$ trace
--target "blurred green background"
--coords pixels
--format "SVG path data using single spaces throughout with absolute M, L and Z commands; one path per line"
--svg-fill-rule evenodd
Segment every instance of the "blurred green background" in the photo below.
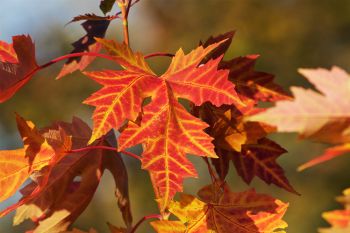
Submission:
M 261 54 L 256 69 L 275 74 L 277 82 L 286 88 L 292 85 L 311 87 L 297 72 L 298 67 L 323 67 L 330 68 L 333 64 L 348 69 L 350 65 L 350 2 L 346 0 L 330 1 L 326 0 L 187 0 L 142 0 L 131 10 L 130 23 L 131 47 L 144 53 L 157 52 L 174 52 L 181 46 L 187 51 L 198 46 L 198 41 L 233 29 L 238 30 L 227 57 L 251 54 Z M 321 218 L 321 212 L 339 207 L 334 201 L 334 197 L 341 194 L 342 190 L 350 185 L 349 163 L 350 159 L 346 156 L 300 173 L 295 170 L 297 166 L 320 153 L 327 145 L 308 142 L 298 140 L 295 134 L 279 134 L 271 136 L 290 152 L 279 159 L 293 185 L 302 195 L 297 197 L 273 186 L 268 186 L 257 179 L 250 185 L 260 192 L 268 193 L 290 204 L 285 220 L 289 223 L 288 233 L 305 233 L 316 232 L 318 227 L 328 226 Z M 14 111 L 42 127 L 54 120 L 70 121 L 74 114 L 91 123 L 92 108 L 80 103 L 99 87 L 78 72 L 59 81 L 54 80 L 62 64 L 58 64 L 43 71 L 9 101 L 0 105 L 0 149 L 14 149 L 22 145 L 15 126 Z M 1 2 L 0 27 L 0 40 L 10 41 L 12 35 L 28 33 L 35 39 L 39 63 L 70 52 L 71 48 L 70 44 L 85 34 L 78 23 L 64 26 L 75 15 L 92 12 L 99 13 L 99 0 L 63 0 L 49 1 L 33 0 L 29 1 L 13 0 Z M 106 174 L 93 201 L 76 223 L 76 227 L 86 230 L 92 227 L 103 233 L 107 232 L 106 221 L 122 226 L 122 221 L 115 202 L 110 174 Z M 130 178 L 130 192 L 135 222 L 142 216 L 157 212 L 156 204 L 153 200 L 153 193 L 147 173 L 141 170 L 138 162 L 125 158 Z M 202 161 L 192 156 L 200 175 L 200 179 L 188 179 L 185 183 L 185 192 L 195 193 L 200 186 L 211 182 Z M 18 227 L 12 227 L 12 214 L 0 220 L 0 233 L 22 233 L 30 224 L 26 223 Z M 240 191 L 247 189 L 247 185 L 243 184 L 233 168 L 229 177 L 229 183 L 233 190 Z M 122 35 L 120 21 L 111 23 L 107 37 L 120 39 Z M 169 63 L 169 58 L 153 58 L 151 64 L 160 73 Z M 106 64 L 98 59 L 89 69 L 99 69 Z M 7 202 L 0 204 L 1 208 L 18 199 L 18 194 Z M 144 224 L 138 232 L 151 232 L 148 225 Z M 108 67 L 114 67 L 109 62 Z

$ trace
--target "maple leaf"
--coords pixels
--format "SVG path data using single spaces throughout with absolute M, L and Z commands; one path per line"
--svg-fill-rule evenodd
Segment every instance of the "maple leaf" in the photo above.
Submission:
M 81 24 L 85 31 L 86 31 L 86 35 L 81 38 L 72 44 L 74 48 L 71 53 L 88 52 L 97 53 L 101 50 L 101 45 L 97 44 L 95 38 L 97 37 L 101 38 L 104 37 L 110 23 L 110 19 L 99 20 L 95 20 L 89 19 Z M 59 79 L 73 72 L 78 70 L 82 71 L 96 58 L 93 56 L 84 56 L 80 57 L 74 57 L 67 60 L 57 77 Z
M 274 76 L 268 73 L 255 71 L 254 68 L 257 59 L 260 55 L 246 55 L 248 56 L 238 57 L 228 61 L 224 61 L 220 64 L 220 68 L 226 69 L 230 69 L 229 80 L 231 81 L 236 85 L 236 89 L 239 94 L 254 100 L 256 101 L 273 102 L 279 100 L 290 100 L 291 98 L 283 89 L 283 88 L 274 82 Z
M 96 38 L 97 42 L 102 45 L 109 54 L 115 58 L 116 62 L 122 66 L 126 69 L 130 71 L 140 72 L 141 73 L 154 74 L 153 72 L 145 60 L 143 55 L 141 53 L 137 52 L 133 52 L 130 47 L 123 42 L 124 43 L 119 43 L 113 40 L 109 40 L 98 38 Z
M 322 214 L 323 218 L 332 226 L 329 228 L 325 228 L 319 229 L 319 233 L 344 233 L 349 232 L 350 226 L 350 209 L 349 211 L 350 203 L 350 189 L 347 189 L 343 191 L 343 196 L 337 198 L 338 202 L 342 203 L 345 207 L 345 209 L 341 210 L 337 210 L 326 212 Z
M 4 102 L 10 98 L 24 85 L 31 79 L 32 74 L 38 67 L 35 56 L 35 48 L 34 44 L 29 36 L 21 35 L 12 37 L 13 43 L 11 44 L 1 41 L 0 42 L 0 103 Z
M 272 183 L 292 193 L 298 194 L 290 184 L 284 173 L 283 169 L 277 164 L 276 159 L 282 154 L 286 152 L 286 150 L 267 138 L 261 138 L 254 144 L 243 144 L 241 152 L 229 151 L 222 149 L 216 149 L 216 152 L 220 159 L 213 159 L 212 161 L 216 168 L 221 178 L 224 179 L 228 171 L 229 161 L 232 161 L 238 173 L 246 183 L 250 184 L 254 177 L 257 176 L 268 184 Z
M 345 154 L 350 152 L 350 143 L 347 143 L 339 145 L 332 147 L 331 147 L 325 150 L 323 154 L 305 163 L 298 167 L 298 170 L 301 171 L 314 166 L 325 162 L 333 159 L 340 156 L 345 155 Z
M 276 159 L 282 154 L 287 151 L 281 147 L 265 137 L 268 132 L 272 132 L 273 128 L 257 122 L 244 122 L 244 116 L 233 107 L 229 106 L 225 106 L 218 108 L 209 104 L 205 104 L 200 107 L 194 109 L 194 114 L 199 116 L 211 126 L 206 130 L 214 139 L 215 151 L 219 158 L 211 159 L 221 180 L 225 179 L 229 170 L 229 162 L 232 161 L 238 173 L 246 183 L 250 184 L 255 175 L 257 176 L 268 184 L 272 183 L 289 191 L 297 194 L 285 176 L 282 168 L 277 164 Z M 250 115 L 248 108 L 245 114 Z M 251 108 L 253 114 L 255 109 Z
M 192 113 L 203 120 L 211 126 L 205 131 L 211 136 L 215 138 L 214 143 L 216 152 L 219 157 L 211 160 L 215 167 L 220 179 L 224 180 L 229 170 L 229 161 L 233 161 L 237 171 L 244 181 L 249 184 L 252 180 L 254 176 L 258 176 L 268 184 L 272 183 L 289 191 L 296 193 L 289 183 L 284 174 L 283 170 L 276 162 L 276 158 L 286 151 L 275 143 L 265 138 L 267 134 L 274 131 L 274 128 L 259 122 L 245 122 L 244 119 L 248 116 L 260 111 L 259 109 L 255 107 L 258 101 L 272 101 L 289 98 L 278 85 L 273 82 L 273 76 L 269 74 L 261 72 L 256 72 L 254 68 L 256 56 L 249 56 L 236 58 L 229 61 L 221 61 L 218 67 L 224 67 L 230 70 L 229 76 L 229 80 L 235 84 L 237 92 L 242 100 L 246 105 L 242 108 L 238 108 L 234 105 L 228 105 L 217 107 L 209 103 L 205 103 L 199 107 L 193 106 Z M 233 36 L 233 32 L 209 38 L 205 44 L 207 46 L 221 38 L 226 37 L 231 41 Z M 225 46 L 214 50 L 206 59 L 219 56 L 220 53 L 224 53 L 228 48 L 230 44 L 225 44 Z
M 284 203 L 269 196 L 261 194 L 257 194 L 254 190 L 250 190 L 239 193 L 232 192 L 226 189 L 218 197 L 215 193 L 219 190 L 212 190 L 214 186 L 208 186 L 199 191 L 200 200 L 191 195 L 183 194 L 180 195 L 180 202 L 172 201 L 169 207 L 169 211 L 180 219 L 177 221 L 164 220 L 151 222 L 151 224 L 157 232 L 168 233 L 182 233 L 186 232 L 191 233 L 209 232 L 214 233 L 224 233 L 228 232 L 247 233 L 260 233 L 285 232 L 283 229 L 288 226 L 282 219 L 289 204 Z
M 195 167 L 186 159 L 186 153 L 204 156 L 216 157 L 211 140 L 213 139 L 203 132 L 207 125 L 189 114 L 183 106 L 176 99 L 181 98 L 189 100 L 197 105 L 209 101 L 218 106 L 232 103 L 243 105 L 235 92 L 233 84 L 227 81 L 227 71 L 216 69 L 222 57 L 210 61 L 199 67 L 198 66 L 205 56 L 221 43 L 217 43 L 206 48 L 199 47 L 187 55 L 180 49 L 176 54 L 166 72 L 159 78 L 152 76 L 153 82 L 145 88 L 147 93 L 149 89 L 153 90 L 151 103 L 144 107 L 142 119 L 140 125 L 130 122 L 119 138 L 119 146 L 120 150 L 142 143 L 144 147 L 142 163 L 144 168 L 150 171 L 157 198 L 159 199 L 160 208 L 162 212 L 176 192 L 182 190 L 182 180 L 187 177 L 196 177 Z M 121 65 L 134 71 L 145 72 L 144 68 L 135 67 L 135 58 L 133 64 L 127 63 Z M 143 64 L 142 60 L 137 64 Z
M 316 141 L 334 144 L 341 144 L 326 151 L 326 153 L 320 157 L 301 167 L 302 169 L 338 156 L 349 151 L 350 133 L 350 103 L 349 99 L 350 87 L 350 77 L 345 71 L 337 67 L 333 67 L 331 70 L 321 69 L 300 69 L 299 72 L 307 78 L 321 93 L 316 92 L 312 90 L 307 90 L 297 87 L 291 87 L 294 97 L 294 101 L 281 101 L 276 103 L 276 106 L 265 111 L 250 118 L 251 120 L 264 122 L 277 127 L 278 131 L 283 132 L 298 132 L 302 138 L 307 138 Z
M 220 62 L 219 67 L 221 69 L 227 69 L 230 71 L 229 76 L 229 80 L 235 84 L 237 92 L 241 95 L 256 101 L 266 101 L 271 102 L 281 100 L 291 99 L 289 95 L 283 89 L 283 88 L 274 82 L 274 75 L 263 72 L 255 71 L 254 68 L 256 61 L 259 55 L 250 55 L 234 58 L 230 60 Z M 232 31 L 224 34 L 209 38 L 206 42 L 202 43 L 205 48 L 224 39 L 227 39 L 203 60 L 203 62 L 219 57 L 227 51 L 231 43 L 235 33 Z
M 214 37 L 213 35 L 204 42 L 200 41 L 200 45 L 204 46 L 202 47 L 207 47 L 213 44 L 223 41 L 220 45 L 209 54 L 202 60 L 202 63 L 206 63 L 207 62 L 211 59 L 215 59 L 221 56 L 226 53 L 230 46 L 232 42 L 232 40 L 235 34 L 235 31 L 230 31 L 225 33 Z
M 23 120 L 24 119 L 17 115 L 16 118 L 18 127 L 24 143 L 24 147 L 16 150 L 8 150 L 0 151 L 0 164 L 1 168 L 0 175 L 0 201 L 4 201 L 15 193 L 20 186 L 34 173 L 38 172 L 47 166 L 57 162 L 62 158 L 64 154 L 62 151 L 70 147 L 69 141 L 65 140 L 65 145 L 61 144 L 62 148 L 53 148 L 39 133 L 32 122 Z
M 83 102 L 96 107 L 93 115 L 94 123 L 93 133 L 90 142 L 95 140 L 103 135 L 111 129 L 115 128 L 119 128 L 126 119 L 135 120 L 141 110 L 141 107 L 143 99 L 150 95 L 149 90 L 154 87 L 153 80 L 156 78 L 140 53 L 133 53 L 127 45 L 123 44 L 118 44 L 113 41 L 98 39 L 98 42 L 103 45 L 116 60 L 120 64 L 125 66 L 129 70 L 119 71 L 109 71 L 109 70 L 98 72 L 85 72 L 86 75 L 104 86 L 104 87 Z
M 45 186 L 40 188 L 39 192 L 33 196 L 33 190 L 37 188 L 37 183 L 32 183 L 27 186 L 21 191 L 24 196 L 21 200 L 31 198 L 25 202 L 25 204 L 18 208 L 14 220 L 14 224 L 18 225 L 26 219 L 30 218 L 39 225 L 34 230 L 35 233 L 49 232 L 51 233 L 60 232 L 66 230 L 85 209 L 90 202 L 98 186 L 104 170 L 107 169 L 112 172 L 116 185 L 116 194 L 119 206 L 127 226 L 130 227 L 132 220 L 128 195 L 127 176 L 125 167 L 121 158 L 115 151 L 94 150 L 71 154 L 66 155 L 64 159 L 54 166 Z M 91 131 L 89 127 L 78 118 L 74 118 L 72 123 L 57 122 L 51 126 L 42 130 L 44 135 L 51 135 L 52 130 L 59 128 L 63 129 L 72 136 L 73 148 L 80 148 L 86 145 L 91 135 Z M 95 142 L 95 145 L 115 146 L 116 139 L 111 132 L 102 140 Z

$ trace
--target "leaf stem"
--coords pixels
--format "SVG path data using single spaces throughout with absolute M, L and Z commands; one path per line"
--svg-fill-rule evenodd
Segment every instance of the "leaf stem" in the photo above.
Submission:
M 63 60 L 70 59 L 68 58 L 87 56 L 92 56 L 96 57 L 105 58 L 105 59 L 115 61 L 115 60 L 114 56 L 112 56 L 105 54 L 90 52 L 81 52 L 77 53 L 73 53 L 61 56 L 54 59 L 42 65 L 37 66 L 36 68 L 31 71 L 27 73 L 21 81 L 25 80 L 29 78 L 39 71 L 52 65 Z M 169 53 L 165 53 L 157 52 L 158 53 L 153 53 L 146 55 L 145 54 L 145 59 L 158 56 L 166 56 L 173 57 L 174 55 Z
M 65 152 L 68 153 L 77 153 L 85 151 L 94 150 L 98 149 L 114 151 L 118 152 L 118 149 L 114 147 L 104 146 L 87 146 L 89 147 L 78 148 L 80 149 L 75 149 L 67 151 Z M 121 151 L 119 152 L 134 158 L 140 160 L 140 156 L 137 155 L 133 153 L 126 151 Z
M 115 61 L 115 57 L 104 54 L 89 52 L 80 52 L 78 53 L 73 53 L 61 56 L 54 59 L 42 65 L 38 66 L 34 69 L 25 75 L 23 79 L 24 80 L 29 78 L 37 72 L 56 63 L 61 61 L 64 60 L 75 57 L 87 56 L 91 56 L 104 58 L 106 59 Z
M 209 173 L 211 177 L 212 183 L 215 184 L 216 184 L 219 179 L 218 178 L 215 174 L 215 172 L 214 172 L 212 167 L 210 163 L 209 162 L 208 158 L 205 157 L 203 158 L 205 162 L 207 165 Z
M 145 217 L 141 218 L 131 230 L 130 233 L 135 233 L 138 227 L 145 221 L 149 219 L 162 219 L 162 216 L 158 214 L 150 214 L 152 215 L 143 216 Z
M 159 56 L 174 57 L 175 55 L 170 53 L 166 53 L 159 52 L 155 53 L 152 53 L 144 56 L 145 60 L 146 59 Z

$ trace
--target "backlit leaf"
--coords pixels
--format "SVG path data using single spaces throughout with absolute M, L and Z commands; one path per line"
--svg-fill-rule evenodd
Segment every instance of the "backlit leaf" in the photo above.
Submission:
M 170 212 L 180 219 L 176 221 L 163 220 L 150 223 L 157 232 L 166 233 L 180 232 L 197 233 L 207 232 L 214 233 L 224 233 L 228 232 L 245 233 L 259 233 L 286 232 L 282 230 L 288 226 L 282 219 L 289 205 L 266 195 L 258 194 L 253 190 L 245 191 L 247 192 L 236 193 L 226 190 L 220 195 L 216 197 L 217 190 L 212 192 L 205 189 L 212 189 L 210 185 L 199 192 L 200 200 L 191 195 L 183 194 L 180 195 L 180 202 L 172 201 L 169 207 Z
M 35 47 L 30 36 L 19 35 L 12 38 L 13 42 L 12 44 L 7 44 L 6 42 L 0 41 L 0 103 L 4 102 L 10 98 L 24 85 L 31 79 L 31 74 L 38 66 L 36 62 L 35 53 Z
M 277 102 L 275 107 L 271 108 L 266 111 L 252 117 L 251 120 L 260 121 L 276 126 L 279 132 L 298 132 L 302 138 L 308 138 L 312 140 L 334 144 L 344 144 L 325 152 L 325 155 L 320 158 L 319 161 L 327 160 L 339 154 L 347 151 L 347 145 L 350 141 L 350 100 L 349 96 L 350 90 L 350 77 L 345 71 L 337 67 L 333 67 L 331 70 L 321 69 L 299 69 L 300 73 L 304 75 L 320 92 L 320 93 L 314 91 L 296 87 L 291 88 L 295 99 L 292 101 L 283 101 Z M 309 163 L 306 167 L 319 163 L 317 160 Z M 338 149 L 345 149 L 343 151 Z
M 91 142 L 102 136 L 111 129 L 115 128 L 119 128 L 126 119 L 135 120 L 141 110 L 142 103 L 144 98 L 150 95 L 145 89 L 153 85 L 152 81 L 155 77 L 148 74 L 139 74 L 141 73 L 126 70 L 122 71 L 109 71 L 96 72 L 86 72 L 85 74 L 95 81 L 104 86 L 103 88 L 92 95 L 83 102 L 86 104 L 96 106 L 93 116 L 94 122 L 94 126 L 93 135 L 90 141 Z
M 107 50 L 109 54 L 115 57 L 116 62 L 122 66 L 126 69 L 130 71 L 133 71 L 141 73 L 154 74 L 153 72 L 149 66 L 146 62 L 143 55 L 141 53 L 137 52 L 133 52 L 130 47 L 129 47 L 124 43 L 119 43 L 115 41 L 97 38 L 97 41 Z
M 31 183 L 22 190 L 24 196 L 21 200 L 26 200 L 25 204 L 18 208 L 13 223 L 17 225 L 29 218 L 38 224 L 34 231 L 36 233 L 41 233 L 45 232 L 56 233 L 66 230 L 85 209 L 90 202 L 99 184 L 102 175 L 105 169 L 111 171 L 116 183 L 116 191 L 118 199 L 118 204 L 127 226 L 131 226 L 132 220 L 128 195 L 128 180 L 125 167 L 119 154 L 115 151 L 97 150 L 92 150 L 84 152 L 69 154 L 56 165 L 53 168 L 48 179 L 48 183 L 44 187 L 40 187 L 39 191 L 34 194 L 34 190 L 38 188 L 37 183 Z M 91 135 L 91 131 L 87 125 L 78 118 L 74 118 L 72 124 L 62 122 L 58 122 L 43 130 L 45 135 L 49 135 L 52 130 L 59 128 L 64 129 L 68 134 L 72 136 L 73 148 L 80 148 L 86 145 Z M 93 145 L 115 146 L 116 139 L 111 132 L 102 140 L 96 142 Z
M 228 71 L 216 69 L 221 58 L 209 61 L 205 64 L 198 67 L 203 58 L 221 43 L 217 43 L 206 48 L 199 47 L 186 55 L 180 49 L 176 54 L 171 63 L 167 71 L 160 78 L 153 77 L 152 96 L 151 103 L 143 107 L 143 113 L 140 126 L 133 122 L 129 122 L 128 126 L 122 133 L 119 139 L 119 149 L 123 150 L 134 145 L 142 143 L 144 148 L 142 161 L 143 167 L 151 172 L 151 177 L 161 209 L 163 212 L 176 192 L 182 190 L 182 182 L 185 177 L 196 177 L 196 172 L 193 166 L 186 158 L 187 153 L 203 156 L 216 157 L 212 143 L 212 138 L 203 132 L 207 125 L 189 114 L 183 106 L 178 103 L 177 99 L 182 98 L 190 100 L 198 105 L 202 104 L 207 101 L 209 101 L 218 106 L 225 104 L 236 104 L 242 106 L 244 105 L 237 95 L 234 89 L 234 85 L 227 80 Z M 122 66 L 136 71 L 136 69 L 128 64 Z
M 343 193 L 344 194 L 342 197 L 338 197 L 337 200 L 345 206 L 345 209 L 341 210 L 337 210 L 326 212 L 322 213 L 323 218 L 332 226 L 329 228 L 325 228 L 319 229 L 319 233 L 344 233 L 349 232 L 350 226 L 350 209 L 349 211 L 350 203 L 350 189 L 346 189 Z
M 20 186 L 35 172 L 38 172 L 49 164 L 54 160 L 56 155 L 55 151 L 39 133 L 32 122 L 26 121 L 17 115 L 17 120 L 18 128 L 21 134 L 25 146 L 21 149 L 0 151 L 0 201 L 4 201 L 15 193 Z
M 346 154 L 350 152 L 350 143 L 346 143 L 346 144 L 339 145 L 337 146 L 331 147 L 325 150 L 323 154 L 298 167 L 298 170 L 301 171 L 310 167 L 323 163 L 332 159 Z
M 191 112 L 205 121 L 210 127 L 206 130 L 211 137 L 215 138 L 214 143 L 216 152 L 219 158 L 211 159 L 221 180 L 224 180 L 229 171 L 229 162 L 233 161 L 237 171 L 244 181 L 249 184 L 256 175 L 268 184 L 272 183 L 289 191 L 296 193 L 289 183 L 282 168 L 277 164 L 276 159 L 286 151 L 275 143 L 265 138 L 267 134 L 274 131 L 274 128 L 259 122 L 245 122 L 245 118 L 260 111 L 256 106 L 259 101 L 273 101 L 281 99 L 289 99 L 288 95 L 278 85 L 274 83 L 272 75 L 254 70 L 255 61 L 258 56 L 247 56 L 233 59 L 229 61 L 221 61 L 218 66 L 223 67 L 229 70 L 229 80 L 234 83 L 239 96 L 245 104 L 244 107 L 233 105 L 226 105 L 219 107 L 206 103 L 198 107 L 194 106 Z M 204 44 L 208 46 L 213 42 L 222 37 L 227 37 L 232 39 L 233 34 L 228 33 L 217 37 L 208 38 L 210 39 Z M 226 43 L 225 47 L 215 49 L 206 59 L 210 59 L 210 56 L 218 57 L 220 51 L 225 52 L 229 46 Z

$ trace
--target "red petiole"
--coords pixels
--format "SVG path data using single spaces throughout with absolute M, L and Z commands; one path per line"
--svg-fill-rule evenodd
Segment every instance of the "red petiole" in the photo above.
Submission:
M 106 150 L 114 151 L 118 152 L 117 148 L 113 147 L 105 146 L 89 146 L 87 147 L 66 151 L 66 153 L 77 153 L 87 151 L 99 149 Z M 134 158 L 140 160 L 140 156 L 137 155 L 127 151 L 121 151 L 119 152 Z

